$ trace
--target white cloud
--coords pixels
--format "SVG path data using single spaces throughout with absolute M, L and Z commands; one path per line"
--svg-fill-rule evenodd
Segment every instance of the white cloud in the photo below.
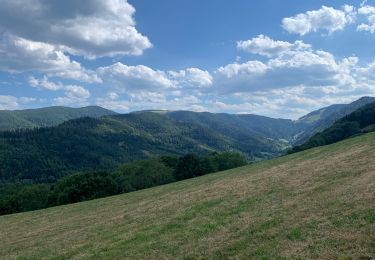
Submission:
M 251 113 L 284 118 L 297 118 L 313 110 L 333 104 L 351 102 L 363 96 L 375 96 L 375 61 L 364 67 L 359 66 L 359 59 L 355 57 L 349 57 L 338 60 L 330 53 L 308 49 L 298 51 L 288 50 L 265 61 L 252 60 L 244 63 L 235 63 L 220 67 L 214 73 L 214 88 L 217 92 L 211 100 L 211 106 L 206 106 L 207 110 L 214 112 L 226 111 L 232 113 Z
M 64 46 L 66 51 L 72 54 L 91 58 L 107 56 L 126 55 L 141 55 L 144 50 L 152 46 L 148 38 L 139 33 L 135 27 L 136 25 L 134 18 L 135 8 L 129 4 L 126 0 L 94 0 L 86 1 L 66 0 L 62 1 L 34 0 L 22 1 L 6 0 L 2 0 L 0 11 L 0 29 L 16 36 L 33 41 L 48 43 L 55 46 Z
M 219 68 L 215 71 L 214 77 L 215 79 L 214 84 L 218 91 L 225 93 L 249 92 L 283 88 L 297 86 L 323 86 L 347 84 L 351 82 L 352 78 L 350 75 L 350 65 L 347 59 L 340 61 L 336 61 L 334 56 L 328 52 L 320 51 L 288 51 L 279 56 L 264 63 L 260 61 L 250 61 L 240 64 L 236 63 L 227 65 Z
M 211 87 L 213 79 L 209 72 L 194 68 L 189 68 L 185 70 L 175 71 L 167 71 L 155 70 L 144 65 L 132 66 L 125 65 L 119 62 L 110 66 L 98 68 L 97 72 L 105 81 L 110 82 L 118 87 L 128 91 L 137 92 L 145 90 L 149 90 L 158 89 L 158 91 L 162 91 L 183 88 L 194 88 Z
M 41 79 L 37 79 L 31 76 L 28 81 L 31 86 L 36 88 L 49 90 L 52 91 L 57 91 L 61 90 L 65 93 L 63 97 L 59 97 L 54 99 L 54 105 L 71 105 L 75 106 L 86 105 L 88 104 L 87 100 L 91 95 L 90 91 L 81 86 L 75 85 L 65 85 L 60 82 L 57 83 L 49 81 L 48 77 L 45 76 Z
M 161 89 L 172 88 L 174 87 L 174 83 L 168 78 L 166 73 L 162 71 L 154 70 L 146 66 L 141 65 L 135 66 L 128 66 L 119 62 L 110 66 L 104 67 L 100 67 L 98 70 L 98 74 L 102 76 L 104 80 L 106 80 L 115 83 L 115 84 L 128 90 L 132 90 L 137 91 L 137 90 L 159 88 Z
M 373 62 L 369 64 L 365 67 L 359 67 L 356 69 L 356 73 L 358 78 L 360 82 L 370 82 L 374 84 L 375 87 L 375 59 Z
M 37 101 L 37 99 L 32 97 L 21 97 L 18 99 L 20 104 L 27 104 Z
M 371 33 L 375 33 L 375 8 L 374 6 L 364 5 L 358 9 L 358 13 L 361 15 L 365 16 L 367 19 L 367 23 L 363 23 L 359 25 L 358 24 L 357 30 L 360 31 L 367 31 Z
M 68 56 L 64 54 L 63 49 L 47 43 L 37 42 L 27 40 L 7 34 L 3 34 L 0 39 L 0 70 L 12 73 L 31 71 L 38 71 L 47 73 L 53 76 L 58 76 L 64 78 L 76 80 L 89 83 L 98 83 L 102 80 L 92 71 L 84 69 L 78 62 L 71 60 Z
M 228 79 L 233 78 L 237 76 L 242 77 L 240 76 L 245 76 L 245 77 L 249 76 L 254 77 L 261 76 L 265 74 L 267 69 L 267 65 L 260 61 L 247 61 L 249 62 L 238 64 L 240 63 L 235 63 L 226 65 L 221 67 L 216 70 L 216 75 L 223 76 Z
M 48 89 L 46 90 L 56 91 L 61 89 L 65 87 L 60 83 L 56 83 L 49 81 L 47 77 L 45 76 L 41 79 L 36 79 L 35 77 L 31 76 L 28 81 L 30 86 L 31 86 L 35 88 Z
M 11 110 L 18 109 L 19 107 L 19 103 L 18 98 L 13 96 L 7 95 L 0 95 L 0 110 Z
M 76 98 L 78 97 L 61 96 L 63 97 L 58 97 L 53 99 L 53 105 L 60 106 L 64 106 L 79 107 L 88 106 L 89 104 L 89 103 L 86 99 Z
M 177 93 L 169 92 L 159 92 L 144 90 L 136 93 L 132 93 L 120 94 L 112 92 L 108 92 L 106 96 L 97 98 L 96 100 L 96 104 L 105 108 L 121 112 L 127 112 L 132 111 L 160 109 L 165 110 L 187 110 L 198 111 L 209 110 L 202 104 L 202 100 L 195 96 L 191 94 L 186 93 L 182 96 L 174 95 Z
M 212 77 L 208 71 L 204 71 L 197 68 L 186 68 L 188 69 L 178 71 L 178 72 L 174 71 L 170 71 L 169 70 L 168 75 L 171 80 L 175 81 L 175 84 L 181 87 L 185 87 L 198 88 L 203 87 L 203 88 L 207 87 L 211 87 L 213 81 Z
M 28 97 L 21 97 L 19 98 L 14 96 L 8 95 L 0 95 L 0 110 L 12 110 L 21 109 L 21 105 L 28 104 L 36 101 L 37 100 L 36 98 Z
M 80 86 L 74 85 L 67 85 L 69 86 L 65 86 L 64 90 L 65 90 L 67 97 L 74 98 L 82 99 L 86 99 L 90 97 L 90 92 L 86 89 Z
M 116 100 L 120 97 L 119 96 L 116 92 L 111 92 L 107 93 L 107 99 L 112 100 Z
M 354 23 L 356 16 L 356 12 L 354 6 L 345 5 L 341 10 L 330 7 L 323 6 L 318 10 L 308 11 L 305 13 L 297 14 L 296 16 L 284 18 L 282 21 L 282 27 L 290 33 L 294 33 L 302 35 L 312 32 L 316 32 L 322 30 L 327 32 L 332 33 L 336 31 L 342 30 L 349 24 Z
M 237 48 L 240 50 L 255 54 L 263 55 L 269 57 L 276 56 L 288 51 L 294 51 L 310 49 L 311 45 L 303 43 L 303 41 L 296 41 L 292 43 L 284 41 L 276 41 L 264 35 L 260 35 L 256 37 L 249 40 L 237 42 Z

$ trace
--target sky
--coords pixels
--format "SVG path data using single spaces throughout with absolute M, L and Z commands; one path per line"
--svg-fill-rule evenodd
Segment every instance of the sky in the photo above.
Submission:
M 226 0 L 89 0 L 85 1 L 67 0 L 0 0 L 0 110 L 11 110 L 55 106 L 78 107 L 96 105 L 122 113 L 152 109 L 185 110 L 234 113 L 249 113 L 281 118 L 297 118 L 313 110 L 333 104 L 351 102 L 363 96 L 375 96 L 375 0 L 361 1 L 238 0 L 234 1 Z

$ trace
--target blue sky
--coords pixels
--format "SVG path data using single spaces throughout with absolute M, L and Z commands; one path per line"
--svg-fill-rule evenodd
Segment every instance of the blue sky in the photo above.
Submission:
M 151 109 L 189 110 L 236 113 L 253 113 L 275 117 L 296 118 L 312 110 L 335 103 L 347 103 L 366 95 L 375 96 L 375 1 L 277 1 L 217 0 L 213 1 L 185 0 L 161 0 L 157 1 L 141 0 L 89 0 L 84 2 L 49 0 L 34 0 L 22 1 L 0 0 L 0 109 L 21 109 L 60 105 L 76 107 L 90 105 L 99 105 L 116 111 L 125 113 L 136 110 Z

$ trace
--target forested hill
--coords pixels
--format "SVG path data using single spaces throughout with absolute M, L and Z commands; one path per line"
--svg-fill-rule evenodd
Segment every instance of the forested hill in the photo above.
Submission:
M 298 124 L 305 124 L 305 129 L 297 136 L 295 140 L 295 144 L 303 144 L 311 137 L 315 134 L 321 132 L 327 128 L 331 126 L 337 121 L 345 116 L 370 103 L 375 102 L 375 97 L 363 97 L 353 102 L 348 104 L 337 104 L 322 108 L 312 112 L 302 117 L 295 122 Z
M 326 129 L 322 132 L 316 134 L 312 137 L 305 143 L 299 146 L 294 147 L 290 152 L 296 152 L 308 149 L 315 147 L 334 143 L 340 141 L 357 134 L 370 132 L 375 131 L 375 102 L 363 106 L 354 112 L 344 117 L 336 122 L 330 127 Z
M 182 155 L 188 153 L 205 154 L 217 151 L 239 151 L 251 160 L 273 157 L 285 149 L 286 143 L 277 139 L 273 139 L 259 131 L 250 131 L 234 125 L 220 128 L 196 123 L 177 121 L 165 115 L 148 112 L 93 118 L 82 118 L 68 121 L 56 127 L 7 132 L 0 133 L 0 177 L 2 181 L 21 180 L 45 181 L 52 182 L 64 175 L 81 170 L 104 169 L 112 169 L 120 163 L 166 154 L 173 155 Z
M 245 131 L 249 131 L 255 134 L 259 134 L 275 139 L 284 139 L 291 145 L 304 143 L 307 140 L 314 134 L 322 131 L 344 116 L 367 104 L 375 101 L 375 97 L 364 97 L 349 104 L 338 104 L 316 110 L 306 115 L 295 121 L 284 119 L 277 119 L 261 116 L 249 114 L 241 115 L 202 113 L 197 113 L 189 111 L 163 111 L 153 110 L 149 111 L 133 112 L 136 114 L 147 112 L 152 112 L 162 115 L 166 115 L 170 118 L 180 122 L 189 123 L 196 123 L 211 128 L 220 128 L 226 131 L 232 128 L 237 131 L 241 128 Z M 0 131 L 3 131 L 41 127 L 55 126 L 69 120 L 84 117 L 91 117 L 96 118 L 108 115 L 115 115 L 115 112 L 96 106 L 91 106 L 80 108 L 58 107 L 50 107 L 37 109 L 19 110 L 10 111 L 6 110 L 0 110 Z
M 92 118 L 100 117 L 106 115 L 113 115 L 117 113 L 97 106 L 92 106 L 80 108 L 74 108 L 57 106 L 55 107 L 51 107 L 35 109 L 21 110 L 0 110 L 0 131 L 5 131 L 10 130 L 32 128 L 38 127 L 55 126 L 69 120 L 78 118 L 83 117 L 94 117 Z
M 34 127 L 43 125 L 56 124 L 61 120 L 65 120 L 70 116 L 84 116 L 84 112 L 90 111 L 89 116 L 68 121 L 54 127 L 18 130 L 0 132 L 0 182 L 26 180 L 46 182 L 53 182 L 63 176 L 79 170 L 113 169 L 120 163 L 162 155 L 183 155 L 187 153 L 206 154 L 213 152 L 233 151 L 240 152 L 252 161 L 271 158 L 282 154 L 294 144 L 304 134 L 309 132 L 322 122 L 327 122 L 327 115 L 337 115 L 339 111 L 349 111 L 353 104 L 338 106 L 302 119 L 297 121 L 281 119 L 276 119 L 254 115 L 239 115 L 204 113 L 184 111 L 168 112 L 153 111 L 132 113 L 121 115 L 104 115 L 114 113 L 98 107 L 89 107 L 71 111 L 84 111 L 79 115 L 75 113 L 69 114 L 67 108 L 52 108 L 34 111 L 23 111 L 33 116 Z M 10 120 L 0 121 L 4 126 Z M 364 98 L 356 103 L 363 104 Z M 11 124 L 13 129 L 18 124 Z
M 297 124 L 293 121 L 288 119 L 277 119 L 251 114 L 242 114 L 236 115 L 221 113 L 217 114 L 205 112 L 199 113 L 188 111 L 175 111 L 166 113 L 166 116 L 177 121 L 192 124 L 198 124 L 211 129 L 216 129 L 224 132 L 230 135 L 237 135 L 241 133 L 251 134 L 255 136 L 260 136 L 277 140 L 282 139 L 289 142 L 292 141 L 296 134 L 304 129 L 305 124 Z

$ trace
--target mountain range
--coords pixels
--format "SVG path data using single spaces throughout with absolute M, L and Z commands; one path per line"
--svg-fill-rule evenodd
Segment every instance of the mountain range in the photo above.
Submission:
M 163 155 L 182 155 L 188 153 L 205 154 L 220 151 L 238 151 L 252 161 L 271 158 L 284 153 L 289 148 L 307 140 L 314 134 L 331 126 L 335 121 L 369 103 L 374 102 L 375 98 L 365 97 L 350 104 L 344 105 L 335 105 L 315 111 L 297 120 L 277 119 L 250 114 L 246 115 L 217 114 L 205 112 L 200 113 L 188 111 L 143 111 L 120 115 L 114 112 L 97 107 L 90 107 L 78 109 L 57 107 L 42 109 L 19 111 L 0 111 L 9 116 L 1 119 L 2 130 L 14 130 L 0 132 L 0 181 L 6 182 L 14 180 L 45 182 L 53 182 L 63 176 L 75 171 L 102 169 L 112 169 L 121 163 Z M 6 120 L 15 117 L 15 121 Z M 68 120 L 73 117 L 77 119 Z

